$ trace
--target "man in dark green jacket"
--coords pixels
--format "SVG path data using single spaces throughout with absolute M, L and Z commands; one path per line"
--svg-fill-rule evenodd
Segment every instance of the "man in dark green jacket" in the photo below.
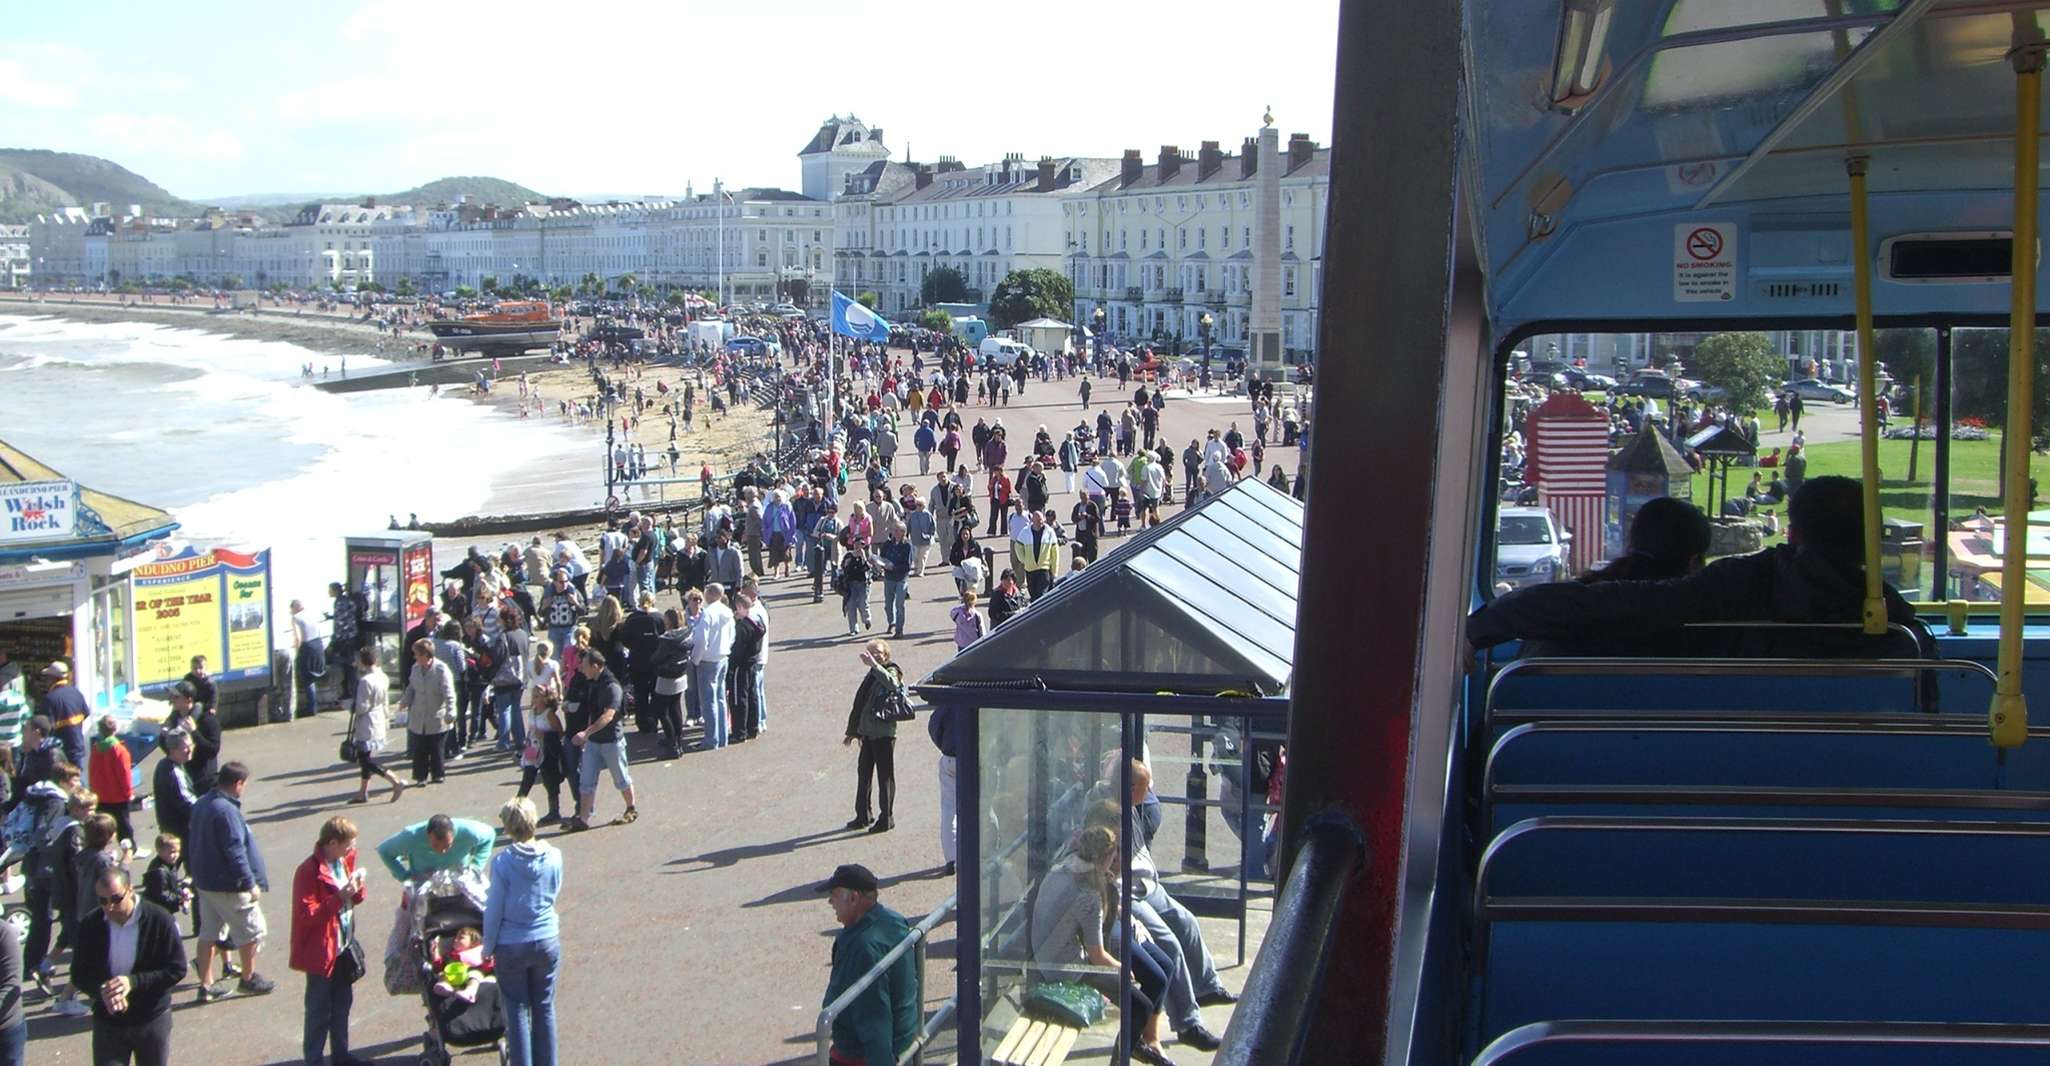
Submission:
M 838 1066 L 890 1066 L 913 1043 L 920 1028 L 921 1004 L 915 952 L 907 950 L 835 1017 L 832 1024 L 831 1060 Z M 829 901 L 842 928 L 833 943 L 831 972 L 823 1003 L 829 1007 L 911 933 L 906 918 L 878 902 L 879 885 L 874 875 L 863 865 L 840 865 L 826 884 Z

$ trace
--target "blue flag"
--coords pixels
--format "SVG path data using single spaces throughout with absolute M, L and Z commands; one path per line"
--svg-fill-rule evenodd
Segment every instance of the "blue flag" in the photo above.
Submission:
M 889 323 L 879 315 L 858 302 L 850 299 L 835 289 L 831 295 L 831 307 L 830 322 L 832 330 L 839 334 L 860 340 L 879 342 L 887 342 L 889 338 Z

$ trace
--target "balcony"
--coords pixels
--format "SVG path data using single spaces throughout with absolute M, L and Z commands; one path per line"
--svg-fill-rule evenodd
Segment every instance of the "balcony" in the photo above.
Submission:
M 1242 288 L 1230 292 L 1225 295 L 1225 302 L 1228 306 L 1237 307 L 1245 307 L 1249 305 L 1251 295 L 1247 289 Z
M 1177 288 L 1164 290 L 1164 298 L 1165 302 L 1174 303 L 1180 303 L 1184 301 L 1184 289 Z
M 1132 303 L 1139 303 L 1142 299 L 1142 290 L 1137 287 L 1127 287 L 1124 291 L 1124 301 Z

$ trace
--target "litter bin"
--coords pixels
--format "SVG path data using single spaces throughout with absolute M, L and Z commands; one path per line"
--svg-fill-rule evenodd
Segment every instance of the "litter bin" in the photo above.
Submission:
M 1894 517 L 1887 517 L 1882 520 L 1880 562 L 1882 577 L 1897 589 L 1916 589 L 1920 587 L 1920 577 L 1924 547 L 1924 524 Z

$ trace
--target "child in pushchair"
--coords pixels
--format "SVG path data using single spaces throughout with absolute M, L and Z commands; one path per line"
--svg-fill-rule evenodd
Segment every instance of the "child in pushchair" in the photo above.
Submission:
M 498 987 L 482 957 L 482 911 L 463 895 L 429 896 L 420 915 L 417 946 L 423 972 L 427 1027 L 421 1066 L 449 1066 L 454 1049 L 492 1046 L 498 1051 L 501 1064 L 506 1060 L 505 1027 Z

